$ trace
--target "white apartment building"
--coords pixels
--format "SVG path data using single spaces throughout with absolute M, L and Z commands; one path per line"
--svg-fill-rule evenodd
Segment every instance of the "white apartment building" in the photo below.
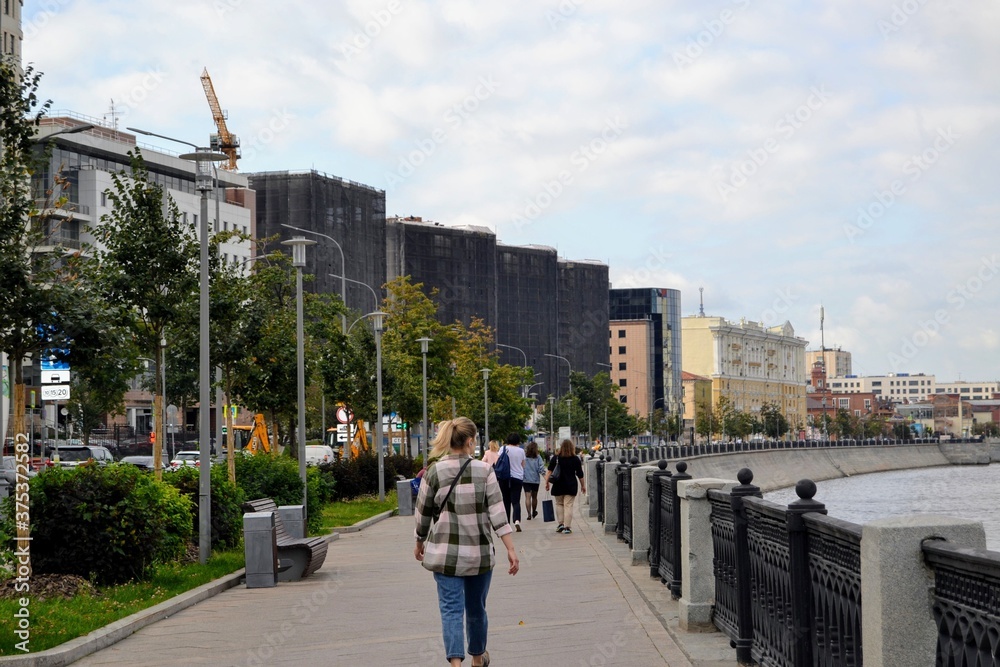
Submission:
M 137 149 L 136 135 L 100 125 L 102 121 L 73 114 L 43 119 L 39 131 L 39 139 L 89 124 L 95 126 L 87 130 L 52 137 L 51 157 L 43 170 L 32 179 L 37 205 L 43 212 L 43 224 L 50 245 L 38 249 L 43 251 L 61 248 L 78 250 L 95 241 L 92 231 L 112 209 L 107 192 L 113 185 L 112 174 L 131 170 L 128 152 Z M 191 226 L 196 236 L 200 235 L 201 195 L 195 188 L 195 163 L 152 147 L 139 146 L 151 181 L 161 186 L 176 205 L 183 221 Z M 219 169 L 215 175 L 216 187 L 208 196 L 209 232 L 236 231 L 255 238 L 255 198 L 249 189 L 247 176 Z M 152 415 L 151 396 L 142 391 L 143 399 L 131 401 L 126 397 L 126 424 L 144 431 Z M 223 261 L 245 263 L 252 255 L 252 242 L 234 237 L 218 246 Z M 54 405 L 44 404 L 44 419 L 54 423 Z M 51 208 L 52 199 L 63 196 L 68 203 L 61 208 Z M 64 180 L 64 185 L 47 196 L 57 175 Z M 24 366 L 26 373 L 36 374 L 29 365 Z
M 1000 381 L 983 381 L 979 382 L 963 381 L 945 383 L 940 382 L 935 385 L 934 394 L 949 394 L 960 395 L 963 400 L 986 400 L 993 399 L 995 394 L 1000 394 Z
M 934 375 L 899 373 L 879 376 L 857 376 L 851 375 L 829 378 L 826 383 L 833 393 L 872 393 L 889 398 L 896 403 L 913 403 L 925 401 L 927 397 L 935 393 L 936 382 Z

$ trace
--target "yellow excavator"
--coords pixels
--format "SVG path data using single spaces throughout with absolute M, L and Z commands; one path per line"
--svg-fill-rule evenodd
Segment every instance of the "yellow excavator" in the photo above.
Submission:
M 350 446 L 351 457 L 356 457 L 363 451 L 370 451 L 370 446 L 367 438 L 367 434 L 363 420 L 359 419 L 350 424 L 351 437 Z M 327 428 L 326 440 L 325 444 L 331 447 L 339 456 L 343 456 L 343 451 L 346 449 L 347 443 L 339 443 L 337 439 L 338 432 L 336 427 Z
M 263 414 L 259 413 L 255 415 L 253 424 L 239 425 L 234 425 L 235 446 L 236 450 L 242 450 L 254 455 L 262 451 L 269 453 L 271 449 L 268 435 L 266 422 Z

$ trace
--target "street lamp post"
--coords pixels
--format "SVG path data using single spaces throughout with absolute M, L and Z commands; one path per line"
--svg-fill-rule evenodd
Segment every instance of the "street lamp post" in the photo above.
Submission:
M 366 287 L 374 298 L 374 307 L 377 309 L 379 305 L 379 298 L 372 287 L 364 282 L 355 280 L 336 274 L 326 274 L 330 277 L 337 278 L 348 282 Z
M 429 344 L 432 339 L 427 337 L 423 337 L 417 340 L 420 344 L 422 357 L 422 390 L 423 406 L 422 419 L 423 453 L 423 463 L 426 468 L 429 451 L 429 429 L 427 417 L 427 357 Z
M 545 353 L 544 352 L 543 356 L 555 358 L 559 359 L 566 362 L 568 366 L 569 373 L 568 378 L 568 393 L 572 394 L 572 382 L 571 378 L 572 370 L 571 365 L 568 359 L 564 357 L 557 355 Z
M 488 380 L 490 373 L 490 368 L 483 368 L 481 371 L 484 381 L 484 415 L 485 427 L 484 434 L 485 438 L 484 443 L 484 451 L 489 442 L 489 414 L 488 391 Z
M 307 500 L 306 466 L 305 455 L 306 426 L 305 419 L 305 374 L 304 351 L 304 326 L 302 280 L 302 270 L 306 264 L 306 256 L 305 247 L 317 243 L 304 237 L 296 236 L 289 240 L 283 241 L 282 245 L 291 246 L 293 258 L 292 263 L 296 270 L 296 322 L 298 414 L 297 448 L 298 454 L 299 474 L 303 485 L 302 494 L 302 505 L 306 508 Z
M 346 287 L 344 275 L 346 275 L 346 265 L 343 250 L 339 243 L 331 237 L 325 234 L 311 230 L 303 229 L 282 223 L 282 226 L 299 232 L 313 234 L 323 237 L 333 243 L 340 253 L 342 274 L 341 277 L 341 297 L 346 309 Z M 347 328 L 346 313 L 342 313 L 342 331 L 346 336 Z M 290 245 L 291 243 L 286 241 L 281 243 Z M 293 241 L 298 238 L 303 237 L 293 237 Z
M 572 423 L 572 410 L 571 408 L 572 400 L 571 396 L 566 398 L 567 408 L 567 426 L 569 429 L 570 435 L 570 439 L 573 440 Z
M 195 152 L 180 155 L 180 159 L 191 160 L 196 163 L 196 188 L 200 194 L 200 218 L 199 223 L 200 245 L 200 264 L 199 337 L 200 343 L 199 384 L 199 562 L 206 563 L 211 551 L 211 481 L 210 475 L 211 457 L 211 387 L 209 337 L 209 250 L 208 193 L 214 189 L 213 163 L 228 159 L 227 155 L 180 141 L 195 148 Z
M 551 394 L 548 399 L 550 406 L 550 426 L 549 439 L 553 445 L 555 440 L 554 429 L 554 409 L 555 397 Z M 549 446 L 546 447 L 547 451 L 552 451 Z
M 161 428 L 160 428 L 162 440 L 158 438 L 157 449 L 161 450 L 159 457 L 162 464 L 162 452 L 166 447 L 167 425 L 167 399 L 166 376 L 165 358 L 166 338 L 161 336 L 160 343 L 161 371 L 161 411 L 160 416 Z M 162 478 L 162 465 L 156 465 L 156 459 L 154 457 L 154 464 L 156 467 L 156 475 L 158 479 Z
M 604 440 L 602 443 L 602 448 L 608 447 L 608 430 L 607 411 L 608 409 L 606 404 L 604 410 Z
M 592 444 L 592 415 L 591 411 L 592 403 L 587 401 L 588 419 L 588 450 Z
M 385 313 L 380 310 L 370 314 L 372 318 L 376 345 L 377 388 L 376 444 L 378 452 L 379 498 L 380 502 L 384 502 L 385 496 L 384 461 L 384 450 L 382 440 L 383 436 L 382 427 L 382 365 L 381 342 Z

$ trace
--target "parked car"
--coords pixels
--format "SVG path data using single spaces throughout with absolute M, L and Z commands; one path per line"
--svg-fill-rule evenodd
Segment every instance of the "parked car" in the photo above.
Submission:
M 180 451 L 175 453 L 174 457 L 170 462 L 170 470 L 177 470 L 185 466 L 189 466 L 200 467 L 200 452 L 196 450 L 187 450 L 185 451 Z
M 324 445 L 308 445 L 305 449 L 305 459 L 307 465 L 317 465 L 334 462 L 335 458 L 334 450 L 330 446 Z
M 16 462 L 16 458 L 13 456 L 2 456 L 2 473 L 1 477 L 7 481 L 11 486 L 16 485 L 17 481 Z M 37 473 L 29 467 L 27 474 L 28 477 L 34 477 Z M 12 489 L 10 493 L 14 493 Z
M 154 470 L 154 456 L 126 456 L 121 459 L 119 463 L 134 465 L 142 469 L 151 471 Z M 161 466 L 165 471 L 169 467 L 166 461 L 161 459 Z
M 100 446 L 84 445 L 60 445 L 46 447 L 45 452 L 46 457 L 55 465 L 63 467 L 74 467 L 91 460 L 102 466 L 115 462 L 109 449 Z M 58 461 L 55 460 L 58 455 Z

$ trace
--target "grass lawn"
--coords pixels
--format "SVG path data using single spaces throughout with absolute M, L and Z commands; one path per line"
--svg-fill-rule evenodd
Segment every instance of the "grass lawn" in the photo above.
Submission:
M 396 492 L 394 489 L 386 492 L 385 502 L 379 503 L 377 495 L 361 497 L 353 500 L 334 502 L 324 508 L 322 514 L 322 526 L 320 534 L 325 534 L 330 532 L 332 528 L 348 526 L 386 511 L 396 509 L 398 505 Z
M 68 600 L 57 598 L 41 601 L 32 599 L 28 607 L 30 614 L 30 651 L 33 653 L 47 649 L 88 633 L 244 567 L 244 553 L 240 550 L 214 553 L 207 564 L 172 564 L 160 566 L 151 581 L 100 588 L 100 597 L 82 594 Z M 0 655 L 24 655 L 14 646 L 19 640 L 11 632 L 0 633 Z M 16 599 L 0 599 L 0 616 L 6 624 L 21 607 Z

